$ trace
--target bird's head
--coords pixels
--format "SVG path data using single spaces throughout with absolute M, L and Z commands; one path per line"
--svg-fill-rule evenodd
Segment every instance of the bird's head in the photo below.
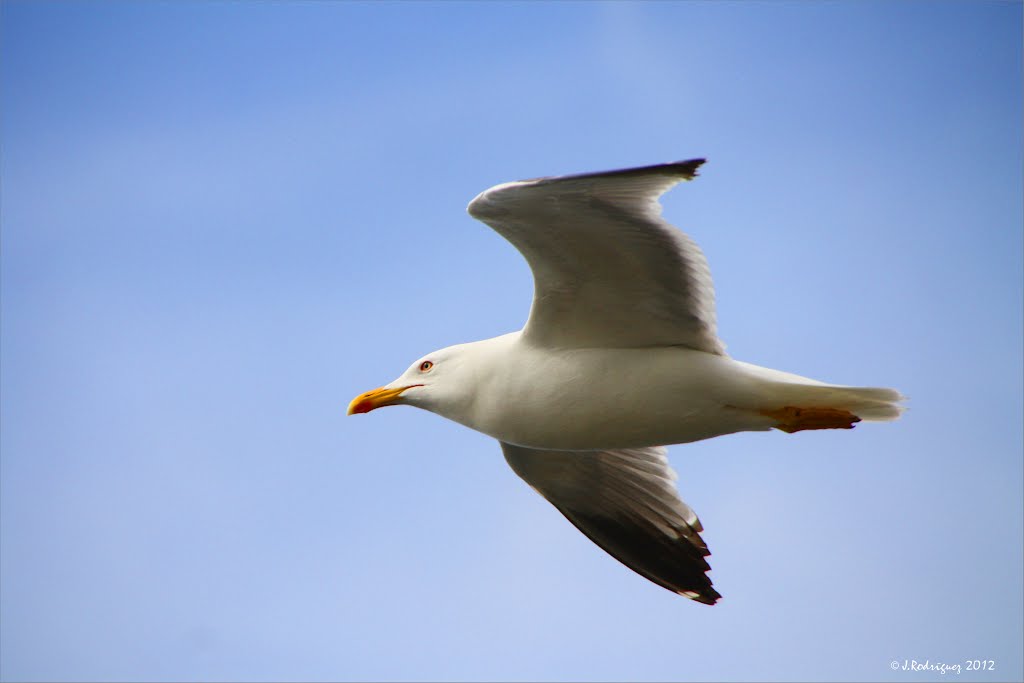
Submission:
M 347 411 L 349 415 L 369 412 L 377 408 L 394 405 L 410 405 L 441 413 L 446 413 L 442 408 L 458 402 L 460 391 L 466 385 L 457 379 L 464 365 L 460 347 L 449 347 L 426 355 L 412 363 L 402 375 L 387 385 L 361 394 L 351 401 Z

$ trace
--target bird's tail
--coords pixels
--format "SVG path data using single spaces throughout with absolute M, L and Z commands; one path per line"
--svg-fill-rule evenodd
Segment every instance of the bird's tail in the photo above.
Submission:
M 789 432 L 812 429 L 849 428 L 859 421 L 890 421 L 899 418 L 905 408 L 901 404 L 905 397 L 894 389 L 886 388 L 833 385 L 792 374 L 745 364 L 750 373 L 757 378 L 758 394 L 756 409 L 762 415 L 776 421 L 771 426 Z

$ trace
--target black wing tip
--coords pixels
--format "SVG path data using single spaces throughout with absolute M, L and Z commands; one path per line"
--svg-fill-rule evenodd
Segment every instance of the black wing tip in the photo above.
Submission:
M 604 176 L 660 174 L 689 179 L 697 175 L 697 169 L 706 162 L 706 158 L 694 158 L 690 159 L 672 162 L 600 172 L 588 175 Z
M 722 596 L 713 587 L 711 578 L 706 574 L 711 569 L 705 557 L 711 555 L 699 535 L 695 534 L 698 546 L 691 537 L 681 536 L 672 540 L 647 525 L 630 519 L 617 519 L 598 514 L 579 512 L 556 505 L 557 509 L 586 536 L 607 553 L 633 571 L 659 586 L 679 595 L 707 605 L 714 605 Z
M 711 606 L 716 604 L 723 596 L 713 587 L 711 579 L 705 572 L 698 576 L 689 576 L 683 585 L 647 577 L 654 582 L 675 593 L 699 603 Z
M 682 178 L 688 180 L 696 177 L 698 168 L 707 161 L 703 157 L 686 160 L 659 164 L 593 173 L 587 175 L 598 176 L 625 176 L 658 174 Z
M 651 175 L 665 175 L 690 180 L 698 176 L 697 169 L 706 162 L 706 158 L 695 158 L 687 160 L 635 167 L 624 168 L 602 171 L 552 176 L 547 176 L 521 180 L 520 183 L 530 183 L 541 185 L 551 182 L 577 179 L 594 178 L 623 177 Z
M 699 603 L 711 606 L 715 605 L 723 596 L 713 588 L 709 586 L 700 592 L 691 590 L 681 591 L 677 591 L 677 594 Z
M 706 158 L 696 158 L 693 159 L 666 164 L 667 169 L 671 169 L 673 173 L 685 176 L 688 179 L 698 176 L 697 170 L 706 162 Z

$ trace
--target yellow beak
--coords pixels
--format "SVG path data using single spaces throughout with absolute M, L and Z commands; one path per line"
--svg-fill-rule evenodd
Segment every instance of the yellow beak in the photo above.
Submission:
M 410 385 L 408 386 L 393 388 L 379 388 L 364 393 L 358 396 L 351 401 L 348 408 L 347 414 L 351 415 L 359 413 L 366 413 L 378 408 L 394 404 L 395 400 L 405 391 L 413 387 L 423 385 Z

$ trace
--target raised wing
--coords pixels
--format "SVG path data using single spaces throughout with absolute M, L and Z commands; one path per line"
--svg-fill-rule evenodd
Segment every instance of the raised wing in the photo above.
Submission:
M 721 597 L 706 574 L 710 567 L 705 558 L 710 554 L 699 532 L 703 530 L 695 512 L 680 499 L 675 487 L 675 474 L 668 464 L 664 447 L 611 451 L 580 452 L 537 450 L 501 443 L 506 460 L 515 472 L 550 502 L 586 536 L 629 568 L 671 591 L 705 604 L 713 604 Z
M 546 178 L 501 184 L 481 193 L 469 205 L 468 212 L 500 233 L 526 257 L 535 278 L 535 293 L 530 315 L 523 332 L 524 338 L 538 345 L 563 348 L 602 347 L 634 348 L 679 345 L 722 355 L 725 347 L 717 337 L 712 281 L 705 257 L 692 239 L 662 219 L 658 197 L 678 182 L 694 178 L 703 158 L 681 162 L 608 172 Z

